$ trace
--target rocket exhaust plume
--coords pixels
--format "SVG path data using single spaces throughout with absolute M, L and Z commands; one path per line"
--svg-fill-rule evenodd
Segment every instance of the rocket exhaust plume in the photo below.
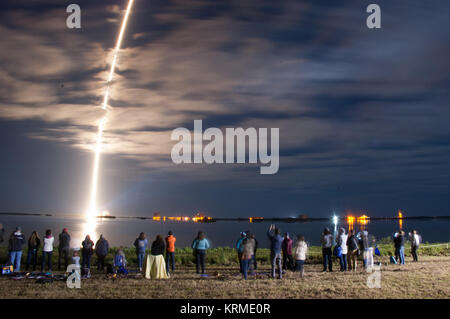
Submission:
M 100 162 L 100 156 L 102 148 L 102 136 L 108 113 L 99 121 L 98 130 L 96 143 L 94 151 L 95 152 L 92 178 L 90 202 L 88 210 L 86 214 L 87 220 L 87 224 L 85 229 L 85 233 L 95 237 L 95 218 L 98 214 L 97 201 L 98 179 Z M 113 57 L 109 73 L 107 80 L 105 92 L 102 105 L 102 109 L 108 112 L 108 103 L 110 91 L 110 87 L 115 71 L 117 60 L 127 23 L 134 0 L 129 0 L 125 14 L 123 19 L 113 55 Z

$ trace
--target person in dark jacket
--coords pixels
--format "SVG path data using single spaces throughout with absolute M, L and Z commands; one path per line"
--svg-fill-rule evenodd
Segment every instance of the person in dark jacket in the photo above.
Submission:
M 279 274 L 279 278 L 282 279 L 282 260 L 281 253 L 283 238 L 280 234 L 280 229 L 275 227 L 273 223 L 269 228 L 267 235 L 271 243 L 271 254 L 270 254 L 272 269 L 272 278 L 275 278 L 276 272 L 276 264 L 278 264 Z
M 32 234 L 28 240 L 28 250 L 26 264 L 26 270 L 28 270 L 31 262 L 32 262 L 33 270 L 34 271 L 36 270 L 37 260 L 37 256 L 41 242 L 37 232 L 33 230 Z
M 25 240 L 20 227 L 16 227 L 16 231 L 12 233 L 9 239 L 8 252 L 9 250 L 9 262 L 12 266 L 13 264 L 14 272 L 19 272 L 20 270 L 21 261 L 23 245 L 25 244 Z
M 289 233 L 285 233 L 284 238 L 282 243 L 283 261 L 283 269 L 295 270 L 294 269 L 294 263 L 292 255 L 292 252 L 293 240 L 290 238 Z
M 0 242 L 1 244 L 4 240 L 4 236 L 5 230 L 2 224 L 0 224 Z
M 359 254 L 358 239 L 357 239 L 353 230 L 349 230 L 348 235 L 347 241 L 348 251 L 348 256 L 347 254 L 349 270 L 352 271 L 353 269 L 354 273 L 357 269 L 357 258 Z
M 253 262 L 253 268 L 256 272 L 257 268 L 256 252 L 258 247 L 258 242 L 254 234 L 253 233 L 249 236 L 254 240 L 254 254 L 253 254 L 251 262 Z
M 86 268 L 90 269 L 91 263 L 91 257 L 94 251 L 94 242 L 91 240 L 89 235 L 87 235 L 82 243 L 82 268 Z
M 158 255 L 163 255 L 165 251 L 165 244 L 163 239 L 162 236 L 158 235 L 157 234 L 155 241 L 152 243 L 151 248 L 151 255 L 157 256 Z
M 108 254 L 109 250 L 109 244 L 107 240 L 101 234 L 99 239 L 95 245 L 95 250 L 97 257 L 98 262 L 97 263 L 97 268 L 99 271 L 103 271 L 105 264 L 105 259 Z
M 404 249 L 405 239 L 405 235 L 404 231 L 400 230 L 397 234 L 394 239 L 395 253 L 397 259 L 397 263 L 402 265 L 405 264 Z
M 65 268 L 63 269 L 67 269 L 70 252 L 70 242 L 71 238 L 67 228 L 64 228 L 61 234 L 59 234 L 58 261 L 58 270 L 61 270 L 61 258 L 64 258 L 64 262 Z

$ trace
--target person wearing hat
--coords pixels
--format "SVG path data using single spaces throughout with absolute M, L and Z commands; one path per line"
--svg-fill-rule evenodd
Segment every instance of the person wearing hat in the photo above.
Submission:
M 240 273 L 244 273 L 243 268 L 242 256 L 243 248 L 242 244 L 247 235 L 245 232 L 241 232 L 240 235 L 240 237 L 236 243 L 236 247 L 240 266 Z
M 61 234 L 59 234 L 58 261 L 58 270 L 61 270 L 61 258 L 64 257 L 65 269 L 67 269 L 68 265 L 68 261 L 70 250 L 70 242 L 71 238 L 67 228 L 64 228 Z
M 9 253 L 9 261 L 10 265 L 13 265 L 14 271 L 15 272 L 19 272 L 20 270 L 21 261 L 23 245 L 25 244 L 25 240 L 20 228 L 19 225 L 11 235 L 9 239 L 8 249 Z

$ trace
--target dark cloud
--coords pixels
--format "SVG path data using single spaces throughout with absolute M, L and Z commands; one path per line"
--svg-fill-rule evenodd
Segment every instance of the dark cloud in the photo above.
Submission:
M 115 203 L 123 209 L 129 204 L 136 210 L 147 211 L 150 204 L 143 200 L 131 204 L 125 199 L 130 189 L 152 192 L 155 184 L 144 181 L 157 180 L 161 199 L 151 209 L 190 209 L 196 205 L 223 215 L 230 209 L 242 213 L 252 207 L 269 215 L 276 206 L 281 214 L 300 206 L 314 214 L 321 214 L 332 207 L 370 209 L 379 214 L 397 209 L 396 194 L 412 211 L 424 208 L 434 195 L 448 192 L 450 128 L 448 120 L 450 31 L 447 26 L 449 4 L 444 1 L 378 1 L 382 9 L 382 30 L 370 30 L 365 27 L 367 1 L 220 1 L 136 1 L 125 39 L 111 93 L 111 110 L 105 133 L 104 188 L 101 201 L 113 212 Z M 74 154 L 83 153 L 88 168 L 97 123 L 103 113 L 97 108 L 101 103 L 108 65 L 125 1 L 109 1 L 107 5 L 97 1 L 78 1 L 82 8 L 83 30 L 68 30 L 65 26 L 65 3 L 49 1 L 2 1 L 0 32 L 3 47 L 0 56 L 0 115 L 8 126 L 4 147 L 9 147 L 18 141 L 17 135 L 34 138 L 23 146 L 29 148 L 35 143 L 48 147 L 48 160 L 55 164 L 61 156 L 71 166 Z M 273 177 L 260 176 L 258 167 L 233 165 L 174 165 L 170 160 L 170 131 L 179 126 L 192 128 L 194 119 L 203 119 L 205 127 L 280 127 L 280 172 Z M 184 190 L 184 199 L 173 202 L 171 196 Z M 69 199 L 67 206 L 81 207 L 79 194 L 76 204 Z M 436 207 L 446 207 L 447 203 L 440 197 Z M 234 199 L 223 206 L 222 197 Z M 25 129 L 19 123 L 35 123 Z M 70 194 L 60 192 L 59 197 L 69 198 Z M 54 142 L 64 148 L 54 151 Z M 55 174 L 49 173 L 49 180 L 58 179 Z M 204 199 L 205 186 L 209 199 Z

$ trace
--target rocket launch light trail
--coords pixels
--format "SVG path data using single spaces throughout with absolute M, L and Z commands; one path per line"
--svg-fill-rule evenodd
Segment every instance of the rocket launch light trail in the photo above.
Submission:
M 86 214 L 87 222 L 86 233 L 95 236 L 95 218 L 97 214 L 97 200 L 98 180 L 100 161 L 100 156 L 102 149 L 102 140 L 103 132 L 106 122 L 108 113 L 99 121 L 96 144 L 94 152 L 95 152 L 92 177 L 91 194 L 89 208 Z M 115 71 L 118 56 L 128 20 L 134 0 L 129 0 L 126 11 L 124 16 L 114 51 L 111 65 L 108 77 L 103 101 L 102 105 L 102 109 L 108 112 L 108 105 L 111 84 Z

